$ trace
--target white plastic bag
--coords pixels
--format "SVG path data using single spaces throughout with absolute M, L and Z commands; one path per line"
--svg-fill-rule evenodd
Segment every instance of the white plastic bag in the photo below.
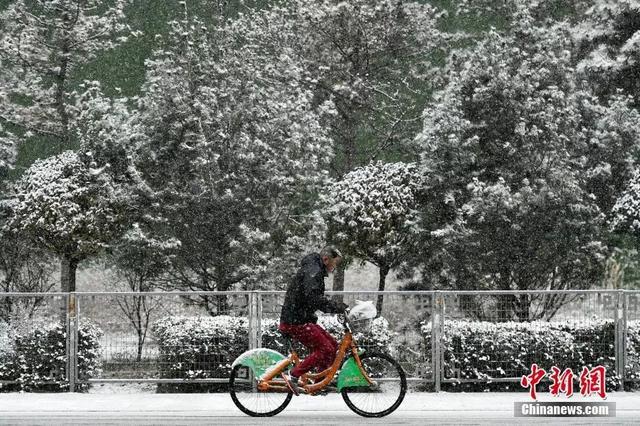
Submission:
M 356 300 L 356 304 L 350 311 L 348 315 L 350 320 L 362 320 L 371 319 L 375 318 L 377 314 L 377 310 L 373 302 L 374 301 L 364 301 Z

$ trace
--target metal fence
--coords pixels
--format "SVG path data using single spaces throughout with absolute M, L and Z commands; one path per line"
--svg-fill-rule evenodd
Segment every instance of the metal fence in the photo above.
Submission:
M 588 366 L 605 363 L 619 387 L 640 381 L 640 343 L 639 292 L 618 290 L 586 290 L 582 291 L 350 291 L 326 294 L 352 304 L 357 300 L 372 300 L 381 304 L 382 325 L 376 335 L 362 337 L 364 345 L 382 345 L 402 364 L 413 387 L 438 391 L 447 386 L 518 383 L 533 362 L 581 363 Z M 284 292 L 199 292 L 21 293 L 0 293 L 0 385 L 24 382 L 24 378 L 3 377 L 2 362 L 7 363 L 11 356 L 37 340 L 24 338 L 58 323 L 64 340 L 55 344 L 62 345 L 61 368 L 52 366 L 47 374 L 39 373 L 39 384 L 66 382 L 71 390 L 99 382 L 152 382 L 162 386 L 196 385 L 207 386 L 226 383 L 230 364 L 239 353 L 251 348 L 278 345 L 276 330 Z M 88 375 L 83 370 L 88 362 L 81 330 L 89 323 L 99 328 L 97 360 L 101 368 Z

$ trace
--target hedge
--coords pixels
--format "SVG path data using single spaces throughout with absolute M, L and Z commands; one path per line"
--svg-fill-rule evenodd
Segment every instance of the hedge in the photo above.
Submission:
M 169 317 L 161 319 L 152 324 L 151 330 L 158 343 L 160 354 L 159 362 L 160 378 L 184 378 L 188 379 L 205 378 L 228 378 L 233 360 L 249 348 L 247 318 L 222 315 L 213 317 Z M 386 319 L 377 318 L 367 333 L 354 333 L 359 345 L 366 349 L 388 350 L 391 337 Z M 282 336 L 277 330 L 278 322 L 272 319 L 263 319 L 261 326 L 263 347 L 273 349 L 285 354 L 288 349 Z M 226 384 L 161 384 L 157 387 L 158 393 L 173 392 L 217 392 L 226 390 Z M 335 317 L 321 317 L 319 323 L 339 340 L 342 336 L 342 328 Z M 307 355 L 304 351 L 300 351 L 301 358 Z
M 521 390 L 519 383 L 494 382 L 500 378 L 516 378 L 530 373 L 531 364 L 535 363 L 549 372 L 552 366 L 572 369 L 577 379 L 583 367 L 605 366 L 607 370 L 607 389 L 617 389 L 620 380 L 615 369 L 615 325 L 613 321 L 563 322 L 498 323 L 459 320 L 445 322 L 442 342 L 445 378 L 460 378 L 456 383 L 444 386 L 447 390 Z M 220 316 L 199 318 L 166 318 L 155 323 L 152 328 L 160 348 L 160 378 L 227 378 L 234 359 L 248 348 L 247 319 L 242 317 Z M 389 351 L 392 334 L 385 318 L 377 318 L 367 333 L 356 333 L 357 342 L 363 349 Z M 627 366 L 632 370 L 639 370 L 640 364 L 640 323 L 628 322 Z M 289 350 L 277 328 L 277 321 L 264 319 L 262 323 L 262 346 L 285 353 Z M 159 384 L 158 392 L 210 392 L 225 390 L 225 385 L 197 384 Z M 338 339 L 342 336 L 342 329 L 335 317 L 321 317 L 320 323 Z M 431 360 L 431 323 L 423 323 L 421 329 L 427 353 L 423 358 Z M 483 379 L 484 383 L 463 383 L 470 379 Z M 550 382 L 547 377 L 540 389 Z M 301 357 L 308 355 L 302 350 Z M 627 378 L 635 378 L 631 373 Z
M 233 360 L 248 348 L 247 323 L 247 318 L 228 316 L 217 316 L 215 317 L 168 317 L 154 322 L 151 326 L 151 330 L 158 344 L 160 354 L 159 361 L 160 379 L 199 379 L 228 377 Z M 224 390 L 224 385 L 210 384 L 171 384 L 159 383 L 157 389 L 158 393 L 173 392 L 207 392 Z
M 615 369 L 615 325 L 613 321 L 593 321 L 577 323 L 565 322 L 561 323 L 541 322 L 517 323 L 513 322 L 499 323 L 459 320 L 445 322 L 442 347 L 444 351 L 444 373 L 446 378 L 460 378 L 453 386 L 468 390 L 516 390 L 520 388 L 520 384 L 491 383 L 493 378 L 520 377 L 529 373 L 533 363 L 549 372 L 554 365 L 561 369 L 570 368 L 577 379 L 584 367 L 605 366 L 607 370 L 607 389 L 617 389 L 620 379 Z M 431 348 L 431 323 L 424 323 L 422 329 L 426 347 Z M 489 386 L 485 383 L 462 383 L 469 379 L 481 379 L 490 382 Z M 635 350 L 631 344 L 627 351 L 630 358 L 634 358 Z
M 11 337 L 9 347 L 0 352 L 0 380 L 17 382 L 13 384 L 0 385 L 0 392 L 24 391 L 31 392 L 59 392 L 69 390 L 69 382 L 65 379 L 66 373 L 66 327 L 60 324 L 48 324 Z M 98 376 L 101 372 L 99 339 L 102 334 L 101 330 L 92 323 L 80 323 L 78 330 L 78 377 L 82 380 Z M 89 384 L 77 385 L 77 391 L 88 391 Z

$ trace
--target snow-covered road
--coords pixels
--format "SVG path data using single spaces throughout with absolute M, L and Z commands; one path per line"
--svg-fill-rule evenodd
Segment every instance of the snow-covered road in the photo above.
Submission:
M 116 425 L 125 424 L 148 425 L 189 425 L 193 424 L 240 425 L 266 424 L 271 425 L 336 425 L 367 424 L 393 425 L 456 424 L 531 424 L 535 423 L 558 424 L 640 424 L 640 393 L 610 393 L 606 402 L 616 402 L 616 418 L 533 418 L 527 419 L 514 417 L 514 401 L 529 401 L 527 393 L 479 393 L 475 394 L 453 393 L 414 393 L 408 395 L 401 407 L 393 414 L 383 419 L 368 419 L 362 418 L 349 411 L 339 395 L 295 398 L 284 412 L 275 417 L 266 419 L 253 419 L 242 414 L 233 404 L 228 395 L 219 394 L 0 394 L 0 424 L 41 425 L 84 424 Z M 569 399 L 562 397 L 556 398 L 539 393 L 539 401 L 600 401 L 596 398 L 585 398 L 575 395 Z

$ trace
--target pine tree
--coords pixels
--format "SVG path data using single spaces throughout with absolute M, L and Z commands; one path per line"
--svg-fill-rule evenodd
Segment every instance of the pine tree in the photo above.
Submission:
M 151 194 L 141 227 L 158 239 L 175 239 L 181 243 L 172 264 L 172 285 L 185 289 L 226 291 L 232 288 L 257 288 L 271 284 L 283 285 L 286 281 L 279 264 L 288 247 L 309 229 L 308 194 L 316 192 L 326 177 L 325 171 L 333 153 L 332 144 L 323 125 L 323 118 L 334 112 L 330 102 L 314 103 L 312 92 L 296 82 L 302 72 L 292 52 L 282 51 L 275 57 L 256 50 L 248 45 L 238 45 L 226 26 L 212 30 L 197 19 L 190 17 L 187 11 L 183 20 L 172 22 L 172 32 L 148 63 L 148 72 L 133 123 L 132 142 L 136 147 L 136 164 Z M 227 310 L 226 298 L 222 296 L 216 300 L 207 297 L 197 300 L 213 313 Z
M 604 105 L 576 78 L 568 28 L 565 23 L 550 27 L 533 25 L 533 18 L 525 11 L 518 15 L 505 35 L 494 31 L 475 46 L 451 55 L 449 85 L 435 95 L 435 102 L 425 112 L 424 129 L 417 138 L 425 150 L 422 158 L 427 185 L 422 195 L 423 215 L 431 224 L 421 257 L 427 287 L 504 290 L 589 288 L 601 279 L 607 251 L 603 225 L 612 202 L 611 193 L 632 171 L 639 140 L 633 128 L 636 119 L 625 98 L 617 98 Z M 498 315 L 501 319 L 527 320 L 552 316 L 568 300 L 566 296 L 499 296 L 493 303 L 470 297 L 464 301 L 467 310 L 481 318 Z
M 47 151 L 57 153 L 75 146 L 74 130 L 77 108 L 77 93 L 72 83 L 83 66 L 93 60 L 101 53 L 116 46 L 123 39 L 126 28 L 124 10 L 128 0 L 115 0 L 109 7 L 97 0 L 16 0 L 0 13 L 0 169 L 13 166 L 20 144 L 32 141 L 52 145 Z
M 335 155 L 330 165 L 331 175 L 337 179 L 357 167 L 366 165 L 372 160 L 415 160 L 418 152 L 412 141 L 420 125 L 420 115 L 430 92 L 438 81 L 439 74 L 433 63 L 448 45 L 448 37 L 436 28 L 442 12 L 423 2 L 384 0 L 327 0 L 317 1 L 295 0 L 277 4 L 265 9 L 248 13 L 233 22 L 233 26 L 238 42 L 271 55 L 285 54 L 294 58 L 300 70 L 292 84 L 298 84 L 313 91 L 315 103 L 331 100 L 337 112 L 326 122 L 335 145 Z M 333 290 L 344 290 L 344 262 L 337 270 L 334 277 Z

